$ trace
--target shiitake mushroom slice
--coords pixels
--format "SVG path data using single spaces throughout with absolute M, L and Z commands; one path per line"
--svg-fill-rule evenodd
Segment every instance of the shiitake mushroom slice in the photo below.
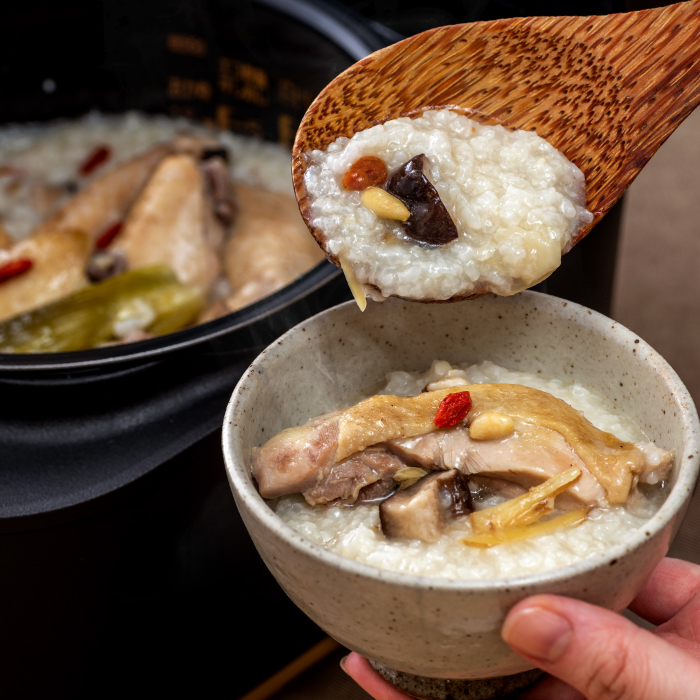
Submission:
M 434 472 L 423 477 L 404 490 L 398 492 L 380 503 L 379 507 L 380 523 L 383 534 L 390 539 L 401 537 L 429 542 L 436 542 L 453 519 L 473 512 L 473 506 L 467 478 L 456 469 L 451 469 L 446 471 Z
M 410 218 L 401 224 L 406 234 L 415 240 L 432 245 L 443 245 L 458 238 L 458 232 L 453 221 L 435 188 L 425 175 L 427 159 L 423 153 L 403 164 L 391 177 L 386 186 L 386 191 L 404 201 L 410 212 Z

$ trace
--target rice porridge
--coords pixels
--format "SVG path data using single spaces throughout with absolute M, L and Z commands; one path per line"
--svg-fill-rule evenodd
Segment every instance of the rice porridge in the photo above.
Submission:
M 574 527 L 562 528 L 549 534 L 487 548 L 465 546 L 463 539 L 473 533 L 470 518 L 455 520 L 436 542 L 387 538 L 381 531 L 379 505 L 311 506 L 300 494 L 286 495 L 270 502 L 276 513 L 301 535 L 333 552 L 382 569 L 402 573 L 454 579 L 491 579 L 534 574 L 568 565 L 599 553 L 624 540 L 658 509 L 665 496 L 665 483 L 649 477 L 647 484 L 631 493 L 627 502 L 611 504 L 604 501 L 591 509 L 584 521 Z M 427 386 L 429 390 L 468 380 L 470 385 L 499 384 L 511 385 L 518 384 L 543 391 L 568 403 L 596 427 L 644 449 L 656 449 L 631 420 L 614 412 L 605 400 L 582 386 L 523 372 L 511 371 L 487 361 L 472 365 L 451 366 L 447 363 L 436 361 L 428 372 L 391 372 L 378 394 L 398 396 L 416 396 Z M 480 487 L 470 483 L 476 513 L 507 500 L 501 496 L 480 492 Z
M 135 113 L 108 115 L 93 112 L 79 119 L 0 127 L 0 354 L 75 351 L 148 339 L 221 317 L 244 308 L 286 286 L 321 262 L 323 254 L 307 230 L 294 197 L 290 174 L 290 152 L 281 145 L 213 129 L 186 120 Z
M 398 118 L 332 142 L 325 151 L 316 150 L 307 154 L 309 162 L 304 181 L 310 200 L 310 224 L 322 232 L 324 250 L 351 271 L 364 293 L 378 300 L 391 296 L 413 299 L 445 300 L 488 291 L 507 296 L 538 283 L 556 269 L 576 233 L 594 219 L 586 207 L 585 179 L 581 171 L 550 144 L 533 132 L 508 130 L 500 126 L 486 126 L 449 110 L 427 111 L 418 118 Z M 377 207 L 367 208 L 363 193 L 343 185 L 344 176 L 358 159 L 374 156 L 383 160 L 390 173 L 421 154 L 426 156 L 426 174 L 455 225 L 455 239 L 439 246 L 413 240 L 399 220 L 400 215 L 379 215 Z
M 101 145 L 108 145 L 114 153 L 110 166 L 123 163 L 156 144 L 166 141 L 185 131 L 200 135 L 210 135 L 214 132 L 186 119 L 129 112 L 122 115 L 112 115 L 92 112 L 79 119 L 40 123 L 5 125 L 0 129 L 0 163 L 21 169 L 51 185 L 57 186 L 73 180 L 81 162 L 91 150 Z M 289 173 L 290 165 L 290 152 L 282 146 L 225 131 L 216 131 L 216 137 L 231 153 L 230 173 L 233 180 L 289 195 L 293 194 Z M 31 182 L 21 182 L 20 186 L 6 187 L 13 175 L 11 169 L 0 170 L 0 220 L 10 235 L 17 240 L 26 238 L 42 219 L 29 186 Z

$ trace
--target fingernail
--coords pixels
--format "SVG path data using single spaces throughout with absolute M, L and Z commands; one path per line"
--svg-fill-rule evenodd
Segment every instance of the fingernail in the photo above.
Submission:
M 572 627 L 567 619 L 545 608 L 535 606 L 528 608 L 524 608 L 509 616 L 502 630 L 502 637 L 513 649 L 531 657 L 553 663 L 559 660 L 565 652 L 569 644 L 572 634 Z
M 340 661 L 339 664 L 342 670 L 346 673 L 347 673 L 345 666 L 346 661 L 349 655 L 347 655 L 340 659 Z

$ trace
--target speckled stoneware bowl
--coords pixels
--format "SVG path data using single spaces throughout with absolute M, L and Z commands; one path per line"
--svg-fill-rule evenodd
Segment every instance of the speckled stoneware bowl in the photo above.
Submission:
M 698 416 L 689 394 L 671 367 L 649 346 L 624 327 L 599 314 L 572 303 L 531 291 L 506 298 L 489 296 L 461 303 L 424 305 L 393 300 L 370 304 L 362 315 L 353 302 L 330 309 L 293 328 L 261 354 L 239 382 L 227 410 L 223 434 L 223 446 L 229 478 L 238 508 L 264 562 L 293 601 L 329 634 L 344 645 L 394 670 L 436 678 L 467 679 L 499 677 L 523 672 L 532 668 L 501 641 L 500 631 L 505 614 L 516 602 L 531 594 L 554 593 L 572 596 L 619 612 L 627 606 L 666 552 L 685 512 L 698 474 L 700 446 Z M 649 438 L 663 448 L 675 450 L 676 459 L 669 496 L 657 514 L 623 544 L 571 566 L 533 576 L 495 580 L 466 581 L 419 577 L 383 571 L 334 554 L 303 538 L 277 517 L 258 493 L 250 475 L 250 451 L 281 430 L 342 405 L 392 370 L 425 370 L 436 357 L 453 363 L 488 359 L 509 368 L 580 382 L 608 399 L 613 406 L 636 421 Z

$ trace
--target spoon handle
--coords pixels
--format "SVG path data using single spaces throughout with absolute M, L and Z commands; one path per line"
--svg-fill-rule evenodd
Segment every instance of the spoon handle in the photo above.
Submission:
M 573 108 L 588 112 L 568 141 L 565 137 L 557 145 L 563 151 L 579 152 L 594 167 L 579 164 L 587 178 L 590 207 L 595 214 L 604 213 L 612 206 L 660 146 L 700 102 L 700 2 L 694 1 L 650 10 L 591 19 L 590 25 L 579 30 L 596 60 L 587 67 L 598 67 L 598 74 L 606 78 L 598 83 L 599 91 L 589 88 L 578 93 Z M 592 142 L 598 145 L 595 153 L 589 153 Z

